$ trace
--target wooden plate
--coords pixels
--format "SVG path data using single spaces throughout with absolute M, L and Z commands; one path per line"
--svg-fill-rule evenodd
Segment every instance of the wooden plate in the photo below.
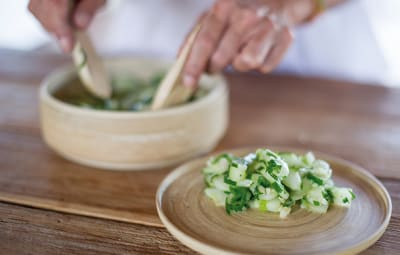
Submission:
M 201 170 L 208 158 L 195 160 L 181 166 L 167 176 L 159 187 L 156 198 L 157 210 L 162 222 L 175 237 L 190 248 L 204 254 L 335 254 L 355 254 L 369 247 L 379 239 L 385 230 L 389 222 L 392 209 L 390 197 L 383 185 L 369 173 L 356 165 L 340 159 L 316 153 L 316 156 L 329 162 L 333 170 L 333 178 L 337 186 L 351 187 L 357 196 L 350 209 L 331 207 L 327 213 L 323 215 L 311 213 L 299 208 L 295 209 L 286 219 L 280 219 L 278 214 L 268 213 L 251 210 L 230 216 L 226 214 L 224 208 L 215 206 L 203 193 L 204 185 Z M 231 151 L 235 155 L 244 155 L 256 149 L 244 149 Z M 297 150 L 285 149 L 285 151 L 291 151 L 302 152 Z

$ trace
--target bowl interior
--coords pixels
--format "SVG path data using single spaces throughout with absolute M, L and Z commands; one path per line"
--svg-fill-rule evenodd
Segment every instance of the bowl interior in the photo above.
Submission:
M 120 79 L 133 79 L 137 78 L 143 80 L 147 80 L 156 74 L 166 73 L 171 63 L 164 61 L 149 59 L 112 59 L 105 62 L 112 77 Z M 64 101 L 62 97 L 68 96 L 68 98 L 87 96 L 86 97 L 91 96 L 84 87 L 78 77 L 76 70 L 73 66 L 65 67 L 56 72 L 47 82 L 46 92 L 53 101 L 79 109 L 83 109 L 83 108 L 73 104 Z M 198 102 L 211 95 L 217 86 L 223 79 L 218 75 L 203 75 L 199 83 L 199 87 L 205 92 L 205 95 L 193 101 L 180 105 L 169 108 L 175 108 L 184 107 L 190 104 Z M 98 112 L 109 112 L 112 110 L 100 109 L 93 109 Z M 138 111 L 121 110 L 120 112 L 138 113 Z M 92 110 L 90 109 L 84 108 L 84 110 Z

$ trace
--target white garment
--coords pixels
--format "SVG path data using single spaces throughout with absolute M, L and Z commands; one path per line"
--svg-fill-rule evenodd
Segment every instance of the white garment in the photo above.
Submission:
M 314 22 L 296 29 L 296 39 L 277 70 L 281 72 L 327 77 L 371 83 L 377 83 L 400 86 L 400 0 L 347 0 L 347 2 L 328 11 Z M 106 9 L 98 15 L 91 27 L 97 46 L 104 55 L 146 55 L 163 58 L 173 58 L 177 51 L 184 37 L 199 15 L 213 4 L 214 0 L 107 0 L 108 4 Z M 0 14 L 0 47 L 20 49 L 31 49 L 39 45 L 53 40 L 40 29 L 40 25 L 28 12 L 26 8 L 28 0 L 6 1 L 1 3 Z
M 295 40 L 277 71 L 305 75 L 328 77 L 370 83 L 378 83 L 390 85 L 400 84 L 400 57 L 393 57 L 400 52 L 400 28 L 397 32 L 398 47 L 392 47 L 390 52 L 384 44 L 391 40 L 378 40 L 385 35 L 382 29 L 387 27 L 387 23 L 393 23 L 400 27 L 400 19 L 396 12 L 400 11 L 399 0 L 347 0 L 349 1 L 328 11 L 311 24 L 295 29 Z M 165 58 L 173 58 L 186 34 L 201 13 L 212 5 L 213 0 L 157 0 L 142 1 L 136 0 L 112 0 L 108 10 L 99 16 L 91 28 L 98 44 L 99 50 L 108 55 L 147 55 Z M 392 12 L 392 20 L 381 21 L 380 27 L 375 24 L 379 21 L 376 13 L 386 17 Z M 385 33 L 393 33 L 394 29 Z M 392 34 L 391 38 L 397 38 Z
M 104 13 L 100 13 L 90 28 L 92 35 L 97 43 L 97 48 L 104 53 L 108 55 L 124 55 L 129 54 L 134 55 L 155 56 L 169 59 L 175 56 L 186 34 L 194 24 L 198 16 L 213 4 L 214 0 L 150 0 L 146 1 L 142 0 L 110 0 L 108 4 L 107 9 Z
M 379 1 L 373 0 L 351 0 L 330 10 L 311 24 L 298 28 L 295 34 L 295 41 L 280 66 L 278 70 L 305 75 L 310 75 L 344 79 L 368 83 L 379 83 L 389 85 L 400 85 L 400 19 L 398 14 L 400 10 L 400 1 L 394 0 L 391 4 L 390 0 Z M 384 36 L 390 34 L 390 39 L 384 40 Z M 394 8 L 387 8 L 392 4 Z M 394 28 L 393 24 L 397 24 L 397 28 Z

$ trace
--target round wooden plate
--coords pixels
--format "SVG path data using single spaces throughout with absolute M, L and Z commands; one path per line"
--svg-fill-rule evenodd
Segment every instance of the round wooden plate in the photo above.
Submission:
M 156 201 L 158 213 L 164 225 L 181 242 L 194 250 L 204 254 L 355 254 L 369 247 L 379 239 L 385 230 L 389 222 L 392 209 L 390 197 L 387 191 L 381 183 L 369 173 L 360 167 L 346 161 L 322 154 L 316 152 L 316 157 L 321 158 L 329 162 L 333 170 L 333 178 L 337 186 L 351 187 L 357 196 L 349 209 L 343 208 L 331 207 L 325 215 L 311 213 L 296 207 L 286 219 L 280 219 L 278 214 L 250 210 L 228 216 L 223 207 L 217 207 L 203 193 L 204 185 L 201 170 L 204 166 L 207 158 L 198 159 L 182 165 L 167 176 L 161 184 L 157 192 Z M 256 149 L 242 149 L 229 152 L 235 155 L 244 155 Z M 292 151 L 299 152 L 298 150 L 285 149 L 285 151 Z

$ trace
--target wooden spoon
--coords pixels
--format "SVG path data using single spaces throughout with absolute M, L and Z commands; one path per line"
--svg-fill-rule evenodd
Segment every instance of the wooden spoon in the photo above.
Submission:
M 76 30 L 75 33 L 76 43 L 72 53 L 74 62 L 78 70 L 79 77 L 86 88 L 94 95 L 98 97 L 103 99 L 110 98 L 112 93 L 112 89 L 107 71 L 101 59 L 97 54 L 95 49 L 88 35 L 85 31 L 80 31 Z
M 187 101 L 194 92 L 196 88 L 190 88 L 183 86 L 182 81 L 182 74 L 183 68 L 188 57 L 191 49 L 195 40 L 194 40 L 197 34 L 200 29 L 200 25 L 197 25 L 192 31 L 186 43 L 179 56 L 162 81 L 155 95 L 152 105 L 152 110 L 156 110 L 170 106 L 176 105 Z

